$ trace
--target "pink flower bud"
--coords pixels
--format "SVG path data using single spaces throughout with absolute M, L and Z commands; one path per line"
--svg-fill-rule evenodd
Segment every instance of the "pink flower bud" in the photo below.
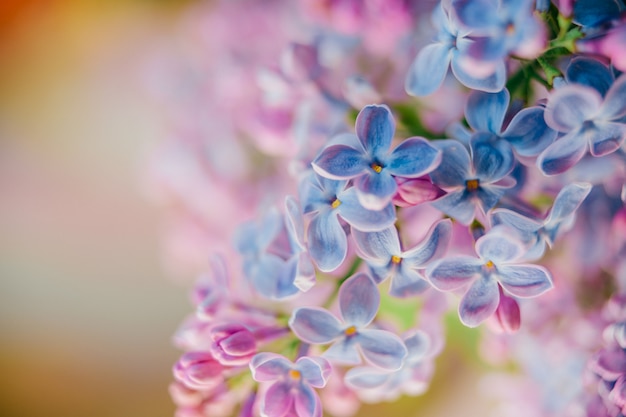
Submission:
M 500 295 L 500 300 L 495 313 L 489 323 L 491 328 L 495 331 L 502 333 L 514 333 L 519 329 L 521 322 L 521 317 L 519 305 L 515 299 L 506 295 L 503 291 L 501 287 L 499 287 Z
M 253 333 L 243 326 L 238 324 L 225 324 L 213 328 L 210 332 L 210 336 L 213 341 L 211 347 L 211 351 L 214 356 L 221 364 L 229 366 L 236 366 L 247 365 L 252 357 L 256 354 L 257 350 L 256 341 Z
M 208 390 L 214 388 L 224 381 L 223 373 L 224 368 L 209 352 L 186 352 L 175 365 L 173 369 L 173 373 L 176 380 L 182 383 L 189 388 L 200 390 Z

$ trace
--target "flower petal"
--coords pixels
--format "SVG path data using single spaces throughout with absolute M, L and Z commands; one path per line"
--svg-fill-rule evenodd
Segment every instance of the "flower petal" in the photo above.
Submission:
M 345 145 L 334 145 L 325 148 L 312 163 L 313 169 L 320 175 L 324 177 L 337 180 L 354 178 L 364 173 L 369 167 L 364 155 L 361 151 Z
M 568 132 L 582 125 L 584 121 L 592 118 L 597 112 L 602 102 L 602 97 L 597 91 L 591 88 L 580 85 L 570 84 L 553 91 L 550 96 L 547 103 L 544 115 L 547 125 L 553 129 L 562 132 Z
M 552 207 L 545 223 L 548 225 L 565 219 L 574 213 L 590 192 L 592 187 L 591 184 L 585 183 L 573 183 L 566 186 L 559 192 L 555 199 Z
M 460 83 L 471 89 L 494 93 L 500 91 L 504 88 L 506 80 L 506 69 L 503 60 L 497 62 L 494 71 L 487 76 L 483 77 L 476 77 L 467 72 L 459 62 L 458 55 L 453 53 L 451 61 L 451 68 L 454 75 Z
M 277 382 L 270 387 L 265 394 L 261 408 L 261 412 L 262 416 L 273 417 L 282 417 L 287 416 L 292 407 L 294 398 L 291 391 L 291 384 L 284 382 Z
M 370 389 L 382 387 L 389 380 L 392 373 L 389 371 L 367 366 L 362 366 L 360 367 L 355 367 L 347 371 L 344 377 L 345 384 L 355 389 Z
M 372 329 L 367 329 L 359 332 L 356 337 L 360 346 L 363 356 L 372 364 L 385 369 L 392 370 L 396 370 L 400 369 L 408 353 L 408 351 L 401 338 L 390 332 L 382 330 Z
M 441 140 L 432 144 L 437 148 L 442 151 L 442 159 L 440 164 L 434 171 L 430 173 L 433 183 L 440 187 L 454 187 L 464 185 L 466 180 L 469 179 L 470 156 L 468 151 L 463 144 L 455 140 Z
M 514 168 L 515 158 L 510 144 L 505 141 L 499 140 L 494 140 L 493 136 L 489 134 L 479 134 L 474 135 L 470 141 L 471 155 L 477 178 L 484 182 L 491 183 L 499 180 L 511 172 Z
M 342 338 L 332 345 L 324 352 L 323 357 L 334 363 L 338 363 L 344 365 L 356 365 L 362 363 L 357 347 L 356 338 L 354 337 L 344 337 Z
M 494 209 L 491 214 L 492 223 L 494 226 L 501 225 L 512 228 L 517 232 L 517 236 L 525 243 L 531 242 L 536 235 L 538 230 L 542 227 L 541 223 L 535 220 L 531 219 L 511 210 L 505 209 Z
M 436 91 L 441 85 L 447 73 L 450 61 L 452 50 L 450 45 L 439 43 L 435 43 L 425 46 L 419 53 L 410 68 L 405 81 L 405 87 L 407 94 L 415 96 L 426 96 Z
M 311 307 L 299 308 L 294 311 L 289 321 L 289 326 L 299 339 L 305 342 L 315 344 L 320 344 L 329 343 L 343 333 L 342 324 L 337 318 L 326 310 L 321 308 Z
M 407 264 L 414 268 L 421 268 L 425 267 L 427 263 L 442 256 L 447 249 L 452 233 L 452 224 L 449 219 L 445 219 L 439 221 L 432 226 L 424 239 L 416 246 L 403 254 L 403 263 Z
M 479 259 L 467 256 L 459 256 L 457 257 L 447 258 L 437 261 L 429 266 L 426 270 L 426 275 L 434 287 L 442 291 L 452 291 L 460 288 L 470 282 L 480 271 L 482 267 L 482 263 Z
M 421 176 L 433 170 L 441 162 L 441 153 L 431 145 L 426 139 L 418 137 L 413 137 L 405 140 L 393 150 L 385 168 L 391 175 L 403 177 L 412 178 Z
M 578 56 L 572 59 L 566 70 L 565 77 L 569 83 L 580 84 L 590 87 L 598 91 L 604 97 L 614 81 L 610 70 L 598 60 L 587 57 Z
M 387 205 L 381 210 L 369 210 L 363 207 L 360 203 L 355 188 L 352 187 L 341 193 L 338 197 L 341 203 L 337 208 L 339 215 L 349 224 L 355 229 L 362 231 L 377 231 L 388 227 L 394 224 L 396 220 L 396 211 L 391 203 Z
M 497 265 L 502 262 L 506 262 L 518 259 L 524 252 L 524 247 L 521 243 L 514 239 L 502 229 L 498 229 L 494 229 L 477 240 L 475 245 L 475 249 L 479 256 L 485 261 L 492 261 Z
M 309 253 L 321 271 L 325 272 L 329 272 L 334 270 L 340 266 L 346 258 L 348 245 L 346 234 L 338 220 L 337 213 L 331 210 L 324 210 L 312 219 L 309 225 L 307 232 Z
M 365 260 L 377 261 L 377 263 L 385 263 L 389 261 L 393 255 L 399 256 L 401 252 L 399 237 L 395 225 L 381 231 L 364 233 L 357 230 L 353 231 L 354 240 L 360 253 Z
M 299 388 L 294 395 L 294 407 L 298 417 L 322 417 L 322 405 L 319 397 L 315 391 L 308 386 L 303 384 Z
M 599 116 L 606 120 L 616 120 L 626 116 L 626 76 L 622 75 L 614 83 L 610 88 L 600 109 Z
M 438 199 L 431 202 L 432 206 L 465 225 L 469 225 L 475 217 L 475 213 L 476 205 L 471 195 L 465 190 L 460 190 L 462 191 L 451 192 Z
M 585 138 L 578 129 L 576 129 L 557 140 L 543 151 L 539 156 L 536 163 L 540 170 L 547 175 L 554 175 L 562 173 L 569 169 L 582 159 L 586 152 L 588 146 Z
M 549 127 L 546 123 L 544 117 L 544 108 L 537 106 L 522 109 L 518 114 L 516 114 L 503 134 L 503 138 L 507 140 L 513 147 L 520 156 L 536 156 L 548 146 L 556 139 L 557 132 Z
M 390 285 L 389 294 L 395 297 L 402 298 L 418 295 L 422 293 L 431 287 L 429 283 L 424 279 L 414 270 L 405 265 L 401 265 L 397 272 L 394 274 Z
M 603 122 L 595 122 L 592 128 L 585 129 L 584 134 L 590 145 L 590 153 L 594 156 L 602 156 L 616 151 L 621 145 L 626 137 L 626 124 L 621 123 Z
M 358 273 L 347 280 L 343 283 L 339 291 L 339 302 L 341 314 L 346 323 L 359 327 L 368 325 L 373 320 L 377 313 L 380 303 L 380 296 L 378 288 L 372 279 L 366 273 Z
M 310 385 L 317 388 L 322 388 L 326 385 L 332 369 L 330 364 L 326 359 L 319 357 L 309 357 L 305 356 L 300 358 L 296 361 L 295 369 L 301 372 L 302 378 Z
M 476 131 L 484 131 L 496 134 L 500 134 L 505 114 L 507 110 L 510 98 L 509 92 L 505 89 L 495 93 L 488 93 L 480 91 L 475 91 L 470 94 L 465 109 L 465 113 L 468 124 Z
M 355 126 L 357 136 L 366 151 L 370 156 L 375 157 L 388 151 L 395 132 L 395 122 L 390 110 L 386 105 L 370 105 L 363 108 L 359 113 L 357 117 Z
M 366 174 L 355 179 L 355 186 L 357 190 L 357 196 L 362 206 L 369 210 L 381 210 L 387 206 L 390 202 L 397 189 L 397 184 L 392 176 L 384 169 L 379 173 L 372 171 L 367 172 Z
M 488 318 L 493 315 L 497 308 L 499 303 L 499 292 L 497 283 L 493 278 L 482 276 L 474 282 L 463 297 L 459 306 L 459 317 L 464 324 L 469 327 L 476 327 Z
M 253 379 L 258 382 L 264 382 L 276 380 L 288 373 L 292 366 L 291 362 L 281 355 L 268 352 L 263 352 L 255 355 L 251 360 L 249 364 Z
M 516 265 L 514 266 L 504 265 L 498 267 L 498 272 L 499 280 L 504 289 L 511 294 L 518 297 L 528 298 L 535 297 L 547 291 L 553 287 L 552 281 L 548 272 L 545 268 L 534 265 Z

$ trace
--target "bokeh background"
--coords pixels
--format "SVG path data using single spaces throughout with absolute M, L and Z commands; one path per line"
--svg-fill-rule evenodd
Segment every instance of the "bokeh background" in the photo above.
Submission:
M 166 138 L 158 110 L 141 87 L 139 58 L 155 44 L 168 39 L 180 15 L 191 2 L 164 0 L 1 0 L 0 5 L 0 417 L 171 417 L 175 411 L 166 389 L 171 379 L 171 366 L 180 354 L 171 346 L 171 335 L 190 309 L 186 294 L 188 286 L 167 275 L 162 255 L 164 238 L 163 213 L 147 196 L 144 182 L 145 164 L 151 149 Z M 482 369 L 467 357 L 473 354 L 463 346 L 476 338 L 475 331 L 457 331 L 442 359 L 430 393 L 424 399 L 404 399 L 397 404 L 374 406 L 363 412 L 363 416 L 390 412 L 394 415 L 484 415 L 484 408 L 477 399 L 482 395 L 476 376 Z

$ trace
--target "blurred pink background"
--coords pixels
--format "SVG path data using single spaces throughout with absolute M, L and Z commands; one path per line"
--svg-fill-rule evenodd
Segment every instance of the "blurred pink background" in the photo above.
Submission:
M 175 409 L 166 390 L 171 378 L 171 366 L 180 354 L 170 344 L 171 335 L 188 312 L 187 287 L 166 276 L 161 247 L 164 240 L 163 215 L 142 191 L 142 174 L 149 150 L 166 136 L 157 111 L 138 83 L 137 57 L 148 50 L 155 40 L 166 38 L 185 2 L 136 0 L 3 0 L 0 4 L 0 332 L 0 370 L 0 417 L 113 417 L 172 416 Z M 384 408 L 395 415 L 468 413 L 467 403 L 459 398 L 432 406 L 450 390 L 462 390 L 467 397 L 476 399 L 475 369 L 462 365 L 464 352 L 453 350 L 442 363 L 427 399 L 406 399 L 395 405 L 373 406 L 362 415 L 378 415 Z M 474 415 L 484 415 L 472 399 Z M 448 372 L 455 373 L 452 379 L 441 376 Z M 423 408 L 408 412 L 417 403 Z

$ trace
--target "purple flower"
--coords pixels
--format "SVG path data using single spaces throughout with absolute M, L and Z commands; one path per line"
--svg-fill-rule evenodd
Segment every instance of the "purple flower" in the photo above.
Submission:
M 520 156 L 536 156 L 555 140 L 558 133 L 546 125 L 544 118 L 544 108 L 540 106 L 534 106 L 523 109 L 516 114 L 504 130 L 503 126 L 510 99 L 509 91 L 504 88 L 501 92 L 493 93 L 475 91 L 470 94 L 465 109 L 466 119 L 471 129 L 482 138 L 493 142 L 503 140 L 509 142 Z M 472 133 L 466 130 L 459 124 L 455 130 L 460 135 L 459 139 L 469 142 Z
M 407 350 L 401 339 L 389 331 L 367 328 L 372 322 L 377 314 L 380 303 L 380 296 L 378 288 L 374 282 L 367 274 L 359 273 L 348 279 L 341 287 L 339 291 L 339 307 L 342 320 L 337 319 L 334 315 L 322 308 L 300 308 L 294 311 L 290 319 L 289 324 L 293 332 L 304 342 L 314 344 L 327 344 L 333 342 L 330 348 L 324 353 L 324 357 L 339 363 L 352 364 L 358 364 L 362 362 L 358 351 L 371 363 L 379 367 L 391 370 L 399 369 L 402 365 L 403 361 L 407 354 Z
M 366 401 L 395 401 L 402 393 L 414 396 L 423 393 L 428 387 L 433 371 L 433 345 L 429 336 L 421 331 L 413 331 L 408 334 L 403 339 L 408 351 L 407 357 L 402 368 L 396 371 L 388 371 L 369 366 L 354 367 L 346 372 L 345 378 L 346 384 L 357 391 Z
M 549 98 L 544 116 L 547 124 L 553 129 L 565 134 L 542 152 L 537 160 L 537 165 L 545 175 L 553 175 L 565 172 L 581 160 L 588 150 L 592 155 L 597 157 L 606 155 L 616 151 L 626 138 L 626 125 L 621 121 L 626 114 L 626 76 L 621 76 L 611 87 L 603 98 L 597 90 L 578 84 L 572 84 L 566 85 L 554 91 Z
M 473 41 L 468 49 L 468 56 L 479 63 L 490 62 L 499 63 L 510 54 L 529 59 L 536 57 L 544 48 L 546 35 L 543 26 L 534 14 L 533 0 L 509 0 L 505 1 L 493 0 L 452 0 L 452 6 L 458 18 L 459 25 L 471 35 Z
M 417 270 L 425 269 L 428 263 L 440 257 L 447 248 L 451 234 L 452 226 L 450 220 L 442 220 L 433 225 L 424 240 L 407 251 L 402 251 L 397 229 L 393 226 L 379 232 L 373 232 L 367 233 L 354 231 L 353 235 L 359 251 L 370 267 L 375 280 L 379 283 L 389 278 L 391 282 L 389 292 L 392 296 L 401 297 L 406 297 L 419 294 L 431 287 Z
M 473 89 L 492 92 L 500 91 L 504 87 L 506 79 L 506 70 L 503 60 L 488 62 L 480 62 L 472 59 L 470 51 L 474 42 L 471 31 L 462 27 L 450 6 L 450 2 L 442 1 L 439 6 L 433 11 L 432 22 L 438 32 L 436 41 L 422 49 L 418 54 L 410 68 L 405 81 L 405 88 L 408 93 L 415 96 L 426 96 L 436 91 L 441 86 L 450 66 L 453 74 L 461 84 Z
M 360 204 L 368 210 L 382 210 L 389 204 L 397 189 L 397 185 L 394 177 L 416 178 L 429 172 L 437 166 L 440 160 L 440 153 L 423 138 L 415 137 L 407 139 L 390 152 L 390 148 L 395 130 L 395 123 L 389 107 L 382 105 L 370 105 L 361 110 L 356 120 L 356 139 L 353 135 L 343 136 L 344 143 L 330 145 L 323 150 L 313 162 L 312 166 L 318 174 L 329 179 L 342 180 L 353 179 Z
M 303 182 L 301 188 L 303 196 L 303 211 L 305 215 L 309 215 L 310 219 L 306 232 L 308 250 L 311 256 L 321 271 L 326 272 L 332 271 L 339 267 L 346 257 L 348 246 L 347 237 L 339 218 L 343 219 L 355 229 L 370 231 L 383 229 L 393 224 L 396 219 L 394 206 L 390 203 L 381 210 L 375 211 L 366 209 L 360 204 L 354 187 L 346 188 L 349 182 L 332 180 L 313 174 Z
M 525 298 L 535 297 L 552 288 L 552 280 L 547 270 L 540 266 L 518 263 L 524 255 L 525 249 L 522 244 L 511 239 L 503 228 L 495 228 L 477 240 L 475 248 L 479 258 L 461 256 L 443 259 L 432 264 L 426 269 L 426 275 L 434 287 L 442 291 L 453 291 L 469 285 L 462 299 L 459 308 L 459 316 L 464 324 L 471 327 L 475 327 L 491 316 L 497 310 L 500 300 L 499 291 L 500 287 L 513 296 Z
M 430 203 L 435 207 L 465 225 L 469 225 L 475 217 L 475 213 L 477 206 L 484 214 L 496 205 L 506 189 L 511 187 L 516 183 L 513 179 L 507 176 L 514 168 L 514 156 L 510 147 L 507 143 L 501 141 L 493 143 L 489 140 L 485 140 L 475 137 L 470 143 L 470 153 L 463 144 L 455 140 L 444 140 L 435 142 L 434 145 L 443 152 L 442 161 L 438 168 L 430 174 L 434 184 L 446 190 L 447 194 Z
M 314 270 L 307 256 L 303 256 L 301 243 L 297 236 L 293 236 L 293 230 L 286 227 L 286 218 L 275 209 L 271 209 L 257 222 L 247 222 L 240 226 L 235 237 L 235 245 L 237 249 L 243 256 L 243 267 L 244 273 L 256 291 L 264 297 L 271 299 L 283 299 L 309 289 L 314 282 L 315 277 Z
M 279 354 L 263 352 L 254 356 L 249 364 L 253 378 L 256 382 L 273 382 L 261 399 L 261 410 L 262 416 L 273 417 L 282 417 L 290 415 L 301 417 L 322 417 L 322 412 L 321 402 L 314 388 L 323 388 L 326 384 L 332 368 L 326 359 L 317 357 L 300 357 L 295 364 Z
M 556 239 L 557 235 L 571 226 L 574 220 L 575 212 L 591 190 L 591 185 L 584 183 L 566 185 L 558 194 L 551 209 L 543 221 L 528 218 L 514 211 L 506 209 L 497 209 L 492 212 L 492 224 L 497 225 L 503 225 L 514 230 L 522 242 L 529 247 L 523 258 L 527 260 L 535 260 L 543 256 L 546 244 L 551 247 Z

